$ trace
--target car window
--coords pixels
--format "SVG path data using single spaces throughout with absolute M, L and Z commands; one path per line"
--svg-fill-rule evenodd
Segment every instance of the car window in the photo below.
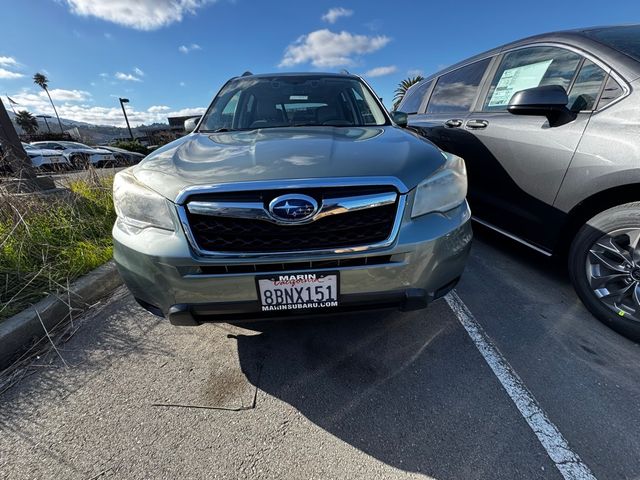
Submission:
M 588 59 L 585 60 L 571 89 L 569 96 L 568 108 L 575 112 L 593 110 L 597 99 L 607 74 L 604 70 Z
M 582 57 L 578 54 L 558 47 L 530 47 L 513 51 L 505 54 L 493 79 L 484 103 L 484 111 L 505 110 L 514 94 L 519 91 L 543 85 L 559 85 L 568 90 Z
M 417 113 L 423 101 L 433 82 L 431 81 L 427 81 L 416 85 L 408 91 L 399 105 L 397 110 L 409 114 L 413 114 Z
M 622 86 L 613 78 L 610 75 L 607 80 L 599 100 L 597 107 L 597 109 L 601 109 L 621 96 L 624 92 Z
M 491 59 L 485 59 L 474 63 L 453 71 L 442 76 L 438 79 L 428 104 L 426 113 L 445 113 L 464 112 L 469 111 L 477 93 L 478 88 L 487 67 Z
M 201 131 L 217 131 L 221 129 L 247 129 L 310 126 L 334 126 L 339 127 L 381 125 L 389 124 L 388 120 L 380 106 L 363 82 L 356 78 L 345 76 L 298 75 L 294 76 L 283 76 L 246 77 L 235 79 L 228 83 L 217 96 L 202 122 Z
M 621 26 L 593 29 L 584 31 L 584 34 L 636 60 L 640 61 L 640 25 L 629 25 L 625 26 Z

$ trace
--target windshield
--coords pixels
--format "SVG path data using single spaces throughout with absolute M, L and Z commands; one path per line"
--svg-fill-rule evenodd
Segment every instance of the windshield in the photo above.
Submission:
M 217 96 L 202 122 L 200 131 L 207 132 L 302 126 L 329 126 L 342 127 L 387 125 L 388 121 L 382 110 L 366 86 L 359 80 L 347 77 L 325 76 L 301 76 L 252 77 L 235 79 L 229 82 Z
M 588 30 L 583 32 L 588 36 L 637 60 L 640 61 L 640 25 L 625 26 L 610 28 Z
M 66 141 L 62 142 L 59 142 L 64 146 L 70 148 L 93 148 L 88 146 L 87 145 L 76 142 L 73 142 Z

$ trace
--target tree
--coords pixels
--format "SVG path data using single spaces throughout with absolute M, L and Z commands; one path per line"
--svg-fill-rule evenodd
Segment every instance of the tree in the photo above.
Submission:
M 415 84 L 420 82 L 425 79 L 421 75 L 418 75 L 402 80 L 394 92 L 394 98 L 393 109 L 396 110 L 404 97 L 409 88 Z
M 37 132 L 38 128 L 38 123 L 36 118 L 32 114 L 25 110 L 21 110 L 16 113 L 15 118 L 16 123 L 28 134 L 31 135 Z
M 63 133 L 63 128 L 57 111 L 48 90 L 48 84 L 49 80 L 44 74 L 40 73 L 36 73 L 33 77 L 34 83 L 42 88 L 46 92 L 55 113 L 60 129 L 61 133 Z

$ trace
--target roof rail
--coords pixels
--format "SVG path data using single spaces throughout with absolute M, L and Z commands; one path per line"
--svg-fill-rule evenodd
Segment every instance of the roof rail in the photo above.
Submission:
M 351 75 L 349 71 L 345 69 L 341 69 L 339 73 L 339 74 L 346 75 Z
M 253 73 L 249 71 L 245 71 L 241 76 L 243 77 L 248 76 L 252 76 L 253 74 Z

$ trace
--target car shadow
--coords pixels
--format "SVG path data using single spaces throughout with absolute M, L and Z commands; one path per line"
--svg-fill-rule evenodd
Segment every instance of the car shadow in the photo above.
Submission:
M 261 322 L 241 325 L 260 334 L 236 335 L 238 356 L 243 373 L 261 391 L 291 405 L 316 425 L 361 451 L 395 468 L 429 475 L 435 478 L 514 478 L 517 472 L 508 470 L 516 465 L 525 470 L 535 448 L 527 442 L 531 439 L 513 426 L 510 415 L 515 411 L 444 301 L 437 301 L 428 310 L 400 314 L 377 312 L 299 321 Z M 505 454 L 516 457 L 506 465 L 501 459 Z

